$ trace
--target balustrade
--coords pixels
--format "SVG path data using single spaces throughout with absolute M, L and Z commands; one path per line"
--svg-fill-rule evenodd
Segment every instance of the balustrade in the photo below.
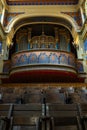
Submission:
M 12 67 L 19 66 L 28 65 L 35 64 L 33 65 L 37 64 L 41 65 L 39 64 L 47 64 L 51 65 L 49 64 L 64 66 L 62 65 L 67 66 L 69 66 L 75 68 L 76 66 L 76 61 L 75 56 L 71 53 L 60 51 L 54 50 L 56 51 L 52 50 L 48 50 L 44 49 L 46 50 L 41 49 L 43 50 L 24 51 L 16 53 L 12 56 L 12 60 L 11 61 L 12 63 Z

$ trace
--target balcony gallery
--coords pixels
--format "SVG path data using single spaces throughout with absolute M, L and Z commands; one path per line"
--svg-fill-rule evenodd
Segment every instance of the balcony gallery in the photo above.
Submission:
M 81 78 L 81 82 L 85 79 L 80 77 L 79 78 L 78 73 L 83 73 L 83 68 L 82 61 L 78 61 L 77 58 L 76 49 L 73 45 L 72 43 L 73 39 L 71 34 L 68 29 L 60 25 L 55 25 L 47 24 L 41 25 L 43 24 L 38 24 L 34 25 L 27 25 L 22 27 L 18 29 L 14 36 L 13 41 L 13 45 L 10 49 L 9 54 L 9 60 L 5 61 L 4 62 L 3 74 L 4 73 L 8 74 L 8 80 L 9 82 L 9 77 L 11 82 L 57 82 L 63 82 L 61 81 L 68 82 L 75 82 Z M 4 79 L 4 78 L 5 77 L 1 78 Z M 66 79 L 65 77 L 66 74 Z

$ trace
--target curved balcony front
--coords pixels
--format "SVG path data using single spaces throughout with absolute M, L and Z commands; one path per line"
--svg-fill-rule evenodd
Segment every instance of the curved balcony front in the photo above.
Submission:
M 75 56 L 71 53 L 66 52 L 57 50 L 49 50 L 43 49 L 41 50 L 34 50 L 24 51 L 18 52 L 13 55 L 11 60 L 12 64 L 12 66 L 10 72 L 10 78 L 14 83 L 14 81 L 19 82 L 38 82 L 63 82 L 61 81 L 67 82 L 71 81 L 76 80 L 77 74 L 76 65 L 76 61 Z

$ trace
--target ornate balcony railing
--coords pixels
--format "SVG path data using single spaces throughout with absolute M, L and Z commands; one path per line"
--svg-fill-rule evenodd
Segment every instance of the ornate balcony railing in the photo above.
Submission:
M 6 73 L 6 76 L 8 73 L 8 80 L 11 80 L 11 82 L 17 81 L 18 83 L 21 78 L 21 81 L 19 82 L 25 81 L 23 82 L 39 81 L 43 82 L 44 81 L 48 81 L 46 78 L 48 77 L 49 81 L 61 81 L 59 80 L 66 82 L 65 76 L 66 78 L 67 76 L 67 83 L 69 78 L 72 81 L 76 81 L 77 78 L 78 80 L 78 82 L 80 77 L 84 78 L 82 74 L 84 73 L 83 67 L 82 60 L 77 60 L 74 55 L 74 54 L 68 52 L 56 50 L 49 50 L 43 49 L 41 50 L 37 50 L 21 51 L 13 54 L 11 58 L 11 62 L 10 60 L 4 61 L 3 73 L 2 78 L 4 78 Z
M 19 68 L 23 66 L 26 67 L 27 65 L 30 69 L 31 66 L 41 66 L 39 65 L 47 66 L 45 65 L 49 66 L 49 68 L 52 66 L 61 67 L 61 66 L 66 68 L 67 66 L 67 68 L 71 68 L 78 72 L 79 73 L 80 73 L 84 72 L 82 60 L 76 60 L 75 56 L 71 53 L 66 52 L 62 51 L 54 50 L 56 51 L 52 50 L 46 50 L 42 49 L 44 50 L 34 50 L 24 51 L 18 52 L 14 54 L 13 55 L 10 62 L 10 60 L 5 61 L 7 60 L 4 61 L 4 63 L 3 72 L 5 73 L 9 73 L 10 70 L 18 67 Z M 55 67 L 53 68 L 57 69 Z
M 45 64 L 52 65 L 68 66 L 75 68 L 76 68 L 76 61 L 75 56 L 71 53 L 66 52 L 62 51 L 54 50 L 56 51 L 52 50 L 32 50 L 30 51 L 31 50 L 27 51 L 18 52 L 13 55 L 11 60 L 12 64 L 12 68 L 20 66 L 31 65 Z

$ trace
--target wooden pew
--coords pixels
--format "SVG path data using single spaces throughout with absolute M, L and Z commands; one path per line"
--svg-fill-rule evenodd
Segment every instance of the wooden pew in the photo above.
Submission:
M 82 130 L 82 127 L 80 123 L 80 119 L 78 113 L 78 108 L 76 104 L 67 104 L 61 105 L 63 104 L 58 105 L 52 104 L 54 105 L 50 104 L 48 105 L 49 109 L 49 115 L 54 118 L 54 125 L 57 126 L 76 126 L 78 130 Z
M 48 126 L 51 120 L 51 124 L 49 125 L 54 125 L 54 129 L 53 127 L 52 130 L 55 130 L 55 127 L 58 126 L 76 126 L 77 128 L 77 130 L 87 130 L 87 125 L 86 127 L 87 121 L 86 123 L 87 117 L 87 104 L 46 104 L 46 113 L 47 114 L 43 115 L 43 104 L 13 104 L 0 104 L 0 117 L 3 117 L 4 119 L 8 119 L 9 122 L 7 122 L 7 128 L 11 128 L 9 130 L 12 130 L 13 128 L 13 126 L 28 126 L 33 128 L 33 130 L 40 130 L 38 126 L 38 128 L 36 127 L 40 124 L 37 123 L 42 123 L 38 121 L 42 120 L 41 121 L 45 120 L 45 122 L 46 122 Z M 43 121 L 43 125 L 44 127 L 44 123 Z M 46 128 L 42 129 L 45 130 L 45 129 Z M 7 130 L 9 129 L 5 129 Z M 31 130 L 30 128 L 29 130 Z
M 32 104 L 27 105 L 23 105 L 19 104 L 21 105 L 15 105 L 17 104 L 13 105 L 13 110 L 11 112 L 10 117 L 7 115 L 9 115 L 10 111 L 10 109 L 11 105 L 7 105 L 9 104 L 5 105 L 0 105 L 0 116 L 2 116 L 5 120 L 6 116 L 9 120 L 9 118 L 11 119 L 10 122 L 10 126 L 12 123 L 12 127 L 15 126 L 34 126 L 35 128 L 38 119 L 39 117 L 39 115 L 40 117 L 42 113 L 41 109 L 41 105 L 34 104 L 30 105 Z
M 87 130 L 87 104 L 79 104 L 79 113 L 81 120 L 83 129 L 86 130 Z

